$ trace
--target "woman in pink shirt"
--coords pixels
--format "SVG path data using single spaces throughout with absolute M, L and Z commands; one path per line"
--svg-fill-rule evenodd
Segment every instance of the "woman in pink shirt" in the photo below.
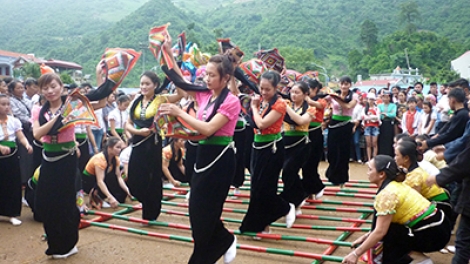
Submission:
M 329 100 L 332 106 L 332 114 L 328 129 L 328 137 L 327 141 L 328 149 L 327 159 L 328 157 L 329 166 L 326 172 L 326 176 L 333 185 L 342 185 L 349 180 L 349 152 L 352 136 L 353 123 L 351 122 L 353 112 L 358 100 L 358 95 L 350 90 L 352 80 L 348 76 L 340 77 L 340 93 L 330 95 L 325 99 Z
M 67 127 L 59 132 L 58 128 L 62 126 L 62 119 L 60 113 L 64 103 L 61 95 L 64 87 L 58 75 L 54 73 L 48 73 L 40 77 L 38 81 L 41 92 L 47 101 L 42 107 L 33 108 L 32 116 L 33 124 L 33 134 L 35 139 L 43 143 L 43 157 L 40 170 L 40 178 L 37 185 L 34 213 L 42 220 L 47 237 L 48 248 L 45 253 L 55 258 L 65 258 L 78 252 L 76 245 L 78 241 L 78 230 L 80 215 L 76 203 L 75 181 L 78 162 L 76 154 L 77 146 L 75 140 L 74 126 Z
M 194 250 L 189 262 L 190 264 L 201 263 L 215 263 L 224 254 L 224 263 L 230 263 L 236 256 L 236 238 L 224 226 L 220 219 L 224 202 L 227 196 L 235 172 L 235 158 L 233 136 L 239 113 L 241 109 L 239 99 L 228 90 L 227 85 L 234 71 L 234 59 L 229 55 L 215 55 L 210 59 L 206 69 L 207 75 L 207 88 L 185 83 L 179 69 L 164 70 L 175 85 L 187 91 L 196 101 L 199 107 L 195 118 L 174 104 L 164 104 L 160 106 L 161 113 L 179 117 L 185 121 L 192 127 L 208 138 L 199 141 L 191 184 L 191 190 L 189 202 L 189 208 L 190 220 L 194 242 Z

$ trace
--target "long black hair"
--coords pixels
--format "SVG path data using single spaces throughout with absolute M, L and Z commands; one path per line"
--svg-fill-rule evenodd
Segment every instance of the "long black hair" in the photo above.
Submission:
M 116 158 L 113 158 L 110 163 L 109 160 L 108 148 L 113 147 L 121 141 L 121 139 L 117 137 L 113 136 L 109 137 L 108 137 L 105 142 L 103 148 L 103 152 L 105 159 L 107 163 L 107 167 L 105 173 L 106 174 L 109 168 L 114 169 L 116 166 Z
M 412 171 L 414 169 L 418 166 L 418 156 L 419 154 L 417 149 L 417 145 L 415 141 L 404 141 L 402 140 L 397 146 L 398 151 L 400 152 L 403 157 L 407 156 L 410 160 L 410 167 L 406 169 L 408 169 L 408 171 Z

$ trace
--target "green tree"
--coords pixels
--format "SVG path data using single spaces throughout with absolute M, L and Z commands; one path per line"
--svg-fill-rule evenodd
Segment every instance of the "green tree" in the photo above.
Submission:
M 41 75 L 40 66 L 36 63 L 31 62 L 28 62 L 24 63 L 20 70 L 20 72 L 21 76 L 25 79 L 30 77 L 38 79 Z
M 410 1 L 400 4 L 399 21 L 400 25 L 405 23 L 405 28 L 406 32 L 410 35 L 417 30 L 416 22 L 420 20 L 420 15 L 421 15 L 418 9 L 418 4 L 414 1 Z
M 64 72 L 60 74 L 60 78 L 63 83 L 66 84 L 70 84 L 74 83 L 73 79 L 72 78 L 68 73 Z
M 373 21 L 369 20 L 365 20 L 361 25 L 361 27 L 360 38 L 362 42 L 366 47 L 369 52 L 371 51 L 374 46 L 378 43 L 378 29 L 376 25 Z

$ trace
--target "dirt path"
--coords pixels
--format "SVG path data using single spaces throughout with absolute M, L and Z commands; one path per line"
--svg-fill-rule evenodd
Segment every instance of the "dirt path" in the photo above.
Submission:
M 24 207 L 21 218 L 23 224 L 16 228 L 5 222 L 0 222 L 0 263 L 67 263 L 71 264 L 96 263 L 186 263 L 192 251 L 192 243 L 173 241 L 97 227 L 88 227 L 80 231 L 80 239 L 78 243 L 79 253 L 66 260 L 53 260 L 45 255 L 46 243 L 40 240 L 43 233 L 42 225 L 33 221 L 31 212 L 29 208 Z M 267 240 L 255 241 L 249 237 L 238 236 L 238 243 L 253 246 L 293 250 L 297 251 L 320 254 L 326 250 L 329 246 L 307 242 L 303 242 Z M 239 249 L 235 263 L 256 263 L 260 264 L 275 263 L 310 263 L 314 260 L 304 258 L 254 252 Z M 273 228 L 273 233 L 278 234 L 335 240 L 343 232 L 337 231 L 321 231 L 305 229 L 295 229 Z M 111 220 L 106 223 L 135 228 L 153 232 L 191 237 L 190 231 L 163 227 L 142 227 L 137 223 L 133 223 L 120 220 Z M 358 218 L 361 213 L 340 213 L 332 211 L 323 211 L 303 209 L 303 214 Z M 312 225 L 346 226 L 351 227 L 352 223 L 313 220 L 309 219 L 297 219 L 295 224 Z M 358 180 L 367 180 L 366 165 L 351 164 L 351 179 Z M 189 218 L 184 216 L 170 215 L 162 213 L 158 220 L 161 221 L 189 225 Z M 451 262 L 452 254 L 432 253 L 431 257 L 436 264 L 446 264 Z M 358 201 L 371 202 L 371 200 L 330 196 L 324 196 L 324 200 Z M 350 252 L 349 248 L 341 247 L 332 255 L 342 257 Z M 234 213 L 224 213 L 222 217 L 242 220 L 243 215 Z M 226 203 L 225 208 L 235 208 L 246 209 L 248 205 Z M 188 212 L 186 208 L 164 205 L 163 208 L 183 212 Z M 239 223 L 227 223 L 227 227 L 232 230 L 238 229 Z M 346 240 L 351 242 L 363 232 L 356 232 Z M 140 217 L 140 212 L 136 211 L 126 215 Z M 173 202 L 184 203 L 184 199 L 174 199 Z M 321 164 L 323 175 L 326 164 Z M 321 204 L 325 206 L 336 207 L 340 206 Z M 360 227 L 370 227 L 370 224 L 365 224 Z M 283 223 L 284 219 L 280 219 L 278 223 Z M 106 212 L 114 212 L 107 208 Z M 91 215 L 86 217 L 92 219 Z

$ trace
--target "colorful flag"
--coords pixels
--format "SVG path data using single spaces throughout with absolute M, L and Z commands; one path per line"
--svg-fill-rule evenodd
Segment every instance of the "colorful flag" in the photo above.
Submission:
M 275 49 L 267 50 L 262 50 L 255 53 L 255 55 L 258 59 L 262 60 L 268 69 L 273 70 L 274 70 L 280 73 L 284 70 L 285 64 L 285 60 L 279 53 L 278 48 L 273 48 Z
M 67 97 L 61 112 L 63 126 L 59 130 L 59 132 L 65 128 L 79 124 L 99 126 L 97 118 L 89 101 L 84 95 L 80 94 L 79 89 L 76 89 L 69 95 Z
M 190 140 L 201 140 L 207 137 L 201 134 L 182 119 L 170 115 L 162 114 L 158 111 L 155 117 L 154 121 L 156 130 L 158 135 L 159 134 L 166 137 L 179 138 Z
M 250 81 L 256 84 L 259 84 L 260 80 L 262 74 L 268 70 L 262 61 L 258 59 L 251 59 L 250 61 L 244 62 L 239 65 L 240 68 L 248 78 Z
M 114 84 L 111 90 L 115 91 L 119 86 L 134 66 L 137 61 L 140 57 L 141 53 L 131 49 L 111 48 L 107 48 L 102 58 L 104 62 L 103 70 L 106 75 L 106 79 L 112 81 Z

